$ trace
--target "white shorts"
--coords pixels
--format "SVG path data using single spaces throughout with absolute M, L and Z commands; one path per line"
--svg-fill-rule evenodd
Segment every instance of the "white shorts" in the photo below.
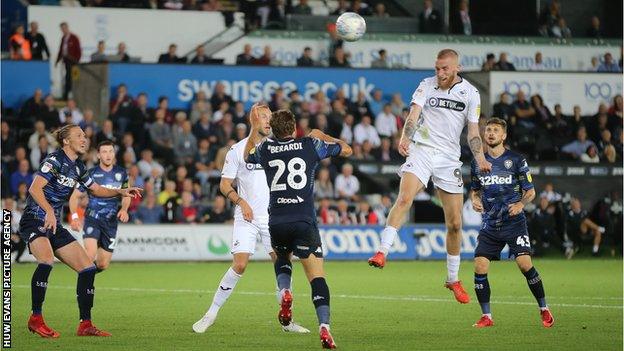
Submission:
M 449 156 L 442 151 L 427 145 L 412 143 L 409 149 L 409 154 L 399 171 L 399 176 L 402 176 L 404 172 L 414 173 L 426 188 L 430 178 L 432 179 L 434 186 L 448 193 L 463 194 L 463 182 L 461 170 L 462 162 Z
M 242 219 L 235 219 L 234 222 L 232 239 L 231 252 L 232 254 L 239 253 L 248 253 L 254 255 L 258 239 L 259 237 L 267 253 L 273 252 L 268 226 L 268 218 L 263 220 L 253 220 L 251 223 Z

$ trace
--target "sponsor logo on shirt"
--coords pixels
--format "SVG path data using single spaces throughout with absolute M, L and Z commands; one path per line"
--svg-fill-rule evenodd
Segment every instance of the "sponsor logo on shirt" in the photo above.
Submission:
M 304 202 L 304 198 L 303 200 L 300 196 L 297 196 L 295 200 L 295 198 L 285 198 L 281 197 L 277 199 L 277 203 L 280 204 L 295 204 Z
M 448 99 L 443 98 L 431 97 L 428 101 L 430 106 L 436 108 L 443 108 L 452 110 L 457 111 L 464 111 L 466 107 L 465 103 L 459 101 Z
M 503 185 L 508 184 L 506 185 L 512 184 L 512 175 L 504 176 L 493 175 L 489 176 L 480 176 L 479 178 L 481 182 L 484 186 L 491 185 Z

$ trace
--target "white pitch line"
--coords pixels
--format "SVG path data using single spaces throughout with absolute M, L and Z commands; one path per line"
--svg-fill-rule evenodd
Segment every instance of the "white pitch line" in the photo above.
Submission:
M 456 303 L 453 299 L 436 298 L 425 296 L 389 296 L 365 295 L 331 294 L 332 297 L 351 299 L 376 300 L 391 301 L 407 301 L 430 302 L 435 302 Z M 210 290 L 188 289 L 173 289 L 151 288 L 131 288 L 109 287 L 98 287 L 97 290 L 103 290 L 123 292 L 145 292 L 168 293 L 193 293 L 210 294 L 215 292 Z M 623 305 L 607 305 L 585 304 L 551 303 L 548 306 L 557 307 L 592 308 L 601 309 L 623 309 Z M 495 300 L 490 303 L 505 305 L 535 305 L 535 302 L 501 301 Z M 266 292 L 240 291 L 236 291 L 236 294 L 247 295 L 270 296 L 275 296 L 275 292 L 270 293 Z M 75 286 L 48 286 L 48 288 L 74 290 Z M 14 285 L 15 288 L 30 288 L 30 285 Z

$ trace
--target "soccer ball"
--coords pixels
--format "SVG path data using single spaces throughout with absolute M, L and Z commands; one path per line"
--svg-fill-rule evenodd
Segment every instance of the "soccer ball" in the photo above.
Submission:
M 353 42 L 359 40 L 363 36 L 366 31 L 366 23 L 363 17 L 353 12 L 346 12 L 339 16 L 336 22 L 336 29 L 339 36 L 344 40 L 349 42 Z

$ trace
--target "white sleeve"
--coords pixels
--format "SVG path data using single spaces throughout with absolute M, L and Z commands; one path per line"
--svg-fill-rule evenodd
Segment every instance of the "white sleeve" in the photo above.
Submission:
M 471 94 L 469 103 L 467 111 L 467 121 L 470 123 L 477 123 L 479 122 L 480 112 L 480 95 L 478 91 L 479 90 L 474 89 Z
M 365 140 L 367 139 L 366 131 L 364 129 L 359 123 L 358 125 L 356 125 L 353 132 L 354 136 L 354 142 L 360 144 Z
M 237 175 L 238 167 L 239 169 L 239 160 L 237 150 L 230 148 L 226 155 L 222 171 L 221 176 L 230 179 L 235 179 Z
M 425 81 L 427 80 L 423 80 L 414 92 L 412 96 L 411 104 L 415 104 L 421 106 L 419 107 L 424 107 L 426 101 L 427 95 L 429 92 L 429 84 Z

